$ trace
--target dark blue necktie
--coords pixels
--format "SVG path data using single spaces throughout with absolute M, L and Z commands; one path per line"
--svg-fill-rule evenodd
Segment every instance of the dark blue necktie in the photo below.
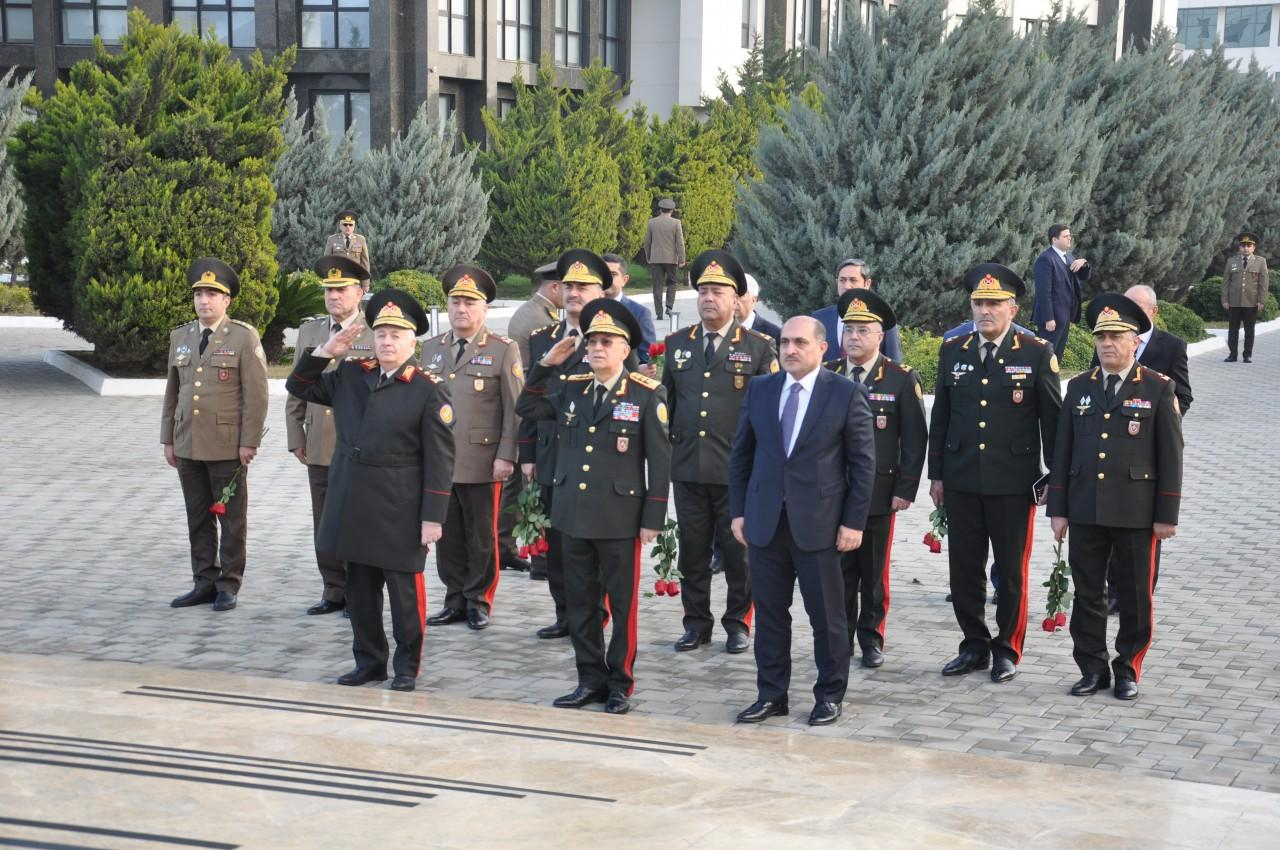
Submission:
M 792 438 L 795 429 L 798 406 L 799 394 L 802 388 L 801 384 L 797 382 L 792 384 L 782 412 L 781 423 L 784 441 L 784 451 L 789 456 L 791 450 Z

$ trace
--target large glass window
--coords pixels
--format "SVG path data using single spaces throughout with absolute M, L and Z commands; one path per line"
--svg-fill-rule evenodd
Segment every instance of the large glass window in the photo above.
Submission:
M 370 108 L 369 91 L 318 91 L 311 94 L 313 117 L 317 120 L 324 120 L 332 142 L 335 146 L 341 142 L 348 128 L 353 128 L 357 155 L 363 155 L 370 150 L 370 123 L 369 118 Z
M 1191 49 L 1212 47 L 1216 37 L 1218 8 L 1190 8 L 1177 10 L 1178 42 Z
M 837 43 L 844 29 L 845 5 L 845 0 L 831 0 L 829 15 L 829 49 L 834 47 Z
M 556 0 L 555 27 L 555 64 L 562 66 L 579 67 L 584 64 L 583 59 L 585 39 L 583 29 L 588 16 L 584 0 Z
M 532 62 L 534 58 L 534 0 L 499 0 L 499 57 L 506 60 Z
M 754 0 L 742 0 L 742 16 L 740 34 L 740 46 L 745 49 L 750 48 L 755 36 L 755 4 Z
M 452 93 L 440 93 L 438 96 L 438 119 L 441 124 L 446 123 L 454 114 L 456 110 L 456 95 Z
M 516 102 L 513 98 L 500 98 L 497 99 L 497 115 L 499 119 L 505 119 L 511 112 L 515 108 Z
M 1244 7 L 1226 7 L 1226 13 L 1223 43 L 1225 47 L 1263 47 L 1269 45 L 1271 24 L 1271 6 L 1246 6 Z
M 369 44 L 369 0 L 302 0 L 300 21 L 301 29 L 301 46 L 305 48 L 367 48 Z
M 95 34 L 108 43 L 118 43 L 127 32 L 127 0 L 62 0 L 62 41 L 68 44 L 91 43 Z
M 794 0 L 794 47 L 803 48 L 807 46 L 818 46 L 821 31 L 820 26 L 822 1 L 818 0 Z
M 233 47 L 250 48 L 256 46 L 254 0 L 171 0 L 171 20 L 189 30 L 203 36 L 211 30 L 217 40 Z
M 0 0 L 0 40 L 7 42 L 29 42 L 34 41 L 32 0 Z
M 472 0 L 439 0 L 438 35 L 438 48 L 440 52 L 467 55 L 474 55 L 472 31 Z
M 625 0 L 602 0 L 600 17 L 599 48 L 600 54 L 603 64 L 615 70 L 620 70 L 622 37 L 622 23 L 620 19 L 625 9 Z

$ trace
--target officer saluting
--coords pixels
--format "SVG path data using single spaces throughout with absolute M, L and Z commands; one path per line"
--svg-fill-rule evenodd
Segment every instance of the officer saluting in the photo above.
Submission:
M 667 515 L 670 451 L 664 389 L 654 380 L 626 368 L 624 362 L 643 337 L 636 318 L 621 302 L 601 297 L 586 306 L 581 315 L 591 372 L 572 374 L 560 388 L 556 368 L 577 350 L 573 338 L 563 338 L 531 369 L 516 412 L 532 420 L 555 421 L 557 449 L 551 519 L 560 534 L 563 550 L 567 613 L 578 673 L 578 688 L 553 702 L 557 707 L 578 708 L 593 702 L 606 702 L 607 713 L 627 713 L 634 687 L 633 666 L 636 650 L 641 547 L 655 539 Z M 606 653 L 600 604 L 602 594 L 608 596 L 614 629 Z
M 212 603 L 215 611 L 235 609 L 246 563 L 248 470 L 260 443 L 269 400 L 265 354 L 254 326 L 227 318 L 226 311 L 241 287 L 237 274 L 225 263 L 212 257 L 194 261 L 188 270 L 197 320 L 172 331 L 161 427 L 166 462 L 178 469 L 186 508 L 194 585 L 192 590 L 170 601 L 173 608 Z M 234 493 L 218 515 L 211 512 L 223 491 L 234 480 Z
M 353 686 L 386 679 L 388 648 L 382 621 L 382 587 L 388 590 L 396 646 L 392 690 L 413 691 L 420 666 L 426 611 L 423 571 L 428 547 L 440 539 L 450 496 L 454 451 L 448 386 L 411 363 L 418 335 L 429 330 L 428 319 L 419 303 L 406 292 L 388 288 L 371 298 L 365 310 L 366 323 L 374 330 L 376 359 L 342 362 L 337 369 L 326 371 L 331 359 L 343 356 L 362 331 L 358 326 L 347 328 L 301 359 L 285 384 L 290 393 L 306 401 L 333 407 L 337 441 L 316 548 L 347 562 L 347 606 L 352 628 L 356 668 L 338 678 L 338 684 Z
M 334 369 L 343 358 L 371 358 L 373 351 L 373 333 L 365 324 L 359 309 L 367 281 L 367 272 L 358 263 L 345 257 L 327 255 L 317 260 L 313 268 L 321 280 L 328 315 L 306 322 L 299 328 L 295 349 L 295 367 L 306 351 L 319 347 L 333 335 L 346 328 L 358 325 L 364 329 L 342 358 L 336 358 L 327 368 Z M 318 532 L 328 488 L 328 475 L 336 440 L 331 408 L 289 396 L 286 402 L 287 447 L 307 468 L 312 507 L 313 531 Z M 321 601 L 307 609 L 308 615 L 322 615 L 343 609 L 345 605 L 346 568 L 341 561 L 316 549 L 316 558 L 323 585 Z
M 1041 477 L 1040 453 L 1051 459 L 1061 403 L 1058 363 L 1048 342 L 1010 328 L 1026 286 L 1016 273 L 997 263 L 981 263 L 966 271 L 963 283 L 969 291 L 976 332 L 947 340 L 942 344 L 929 437 L 930 495 L 935 505 L 946 505 L 952 544 L 949 548 L 950 583 L 954 610 L 963 634 L 959 655 L 943 668 L 943 676 L 962 675 L 991 666 L 991 680 L 1004 683 L 1015 676 L 1026 632 L 1029 558 L 1037 498 L 1032 490 Z M 985 621 L 986 566 L 989 544 L 999 573 L 997 612 L 998 634 L 993 641 Z
M 907 510 L 915 499 L 927 449 L 927 430 L 921 383 L 917 373 L 879 353 L 885 331 L 896 326 L 896 317 L 890 305 L 869 289 L 855 288 L 843 292 L 836 307 L 844 325 L 843 356 L 825 366 L 867 387 L 875 425 L 876 475 L 862 546 L 841 556 L 850 646 L 856 640 L 862 651 L 862 666 L 869 668 L 882 667 L 885 626 L 890 599 L 889 571 L 896 511 Z
M 720 540 L 728 589 L 723 625 L 728 635 L 726 650 L 734 654 L 747 651 L 753 608 L 745 548 L 731 533 L 728 488 L 728 455 L 751 377 L 779 370 L 770 338 L 741 327 L 734 313 L 737 298 L 747 294 L 746 274 L 739 262 L 725 251 L 707 250 L 693 260 L 690 276 L 698 293 L 700 323 L 677 330 L 666 338 L 667 358 L 662 378 L 670 408 L 674 494 L 679 526 L 679 570 L 683 577 L 684 634 L 675 644 L 676 651 L 688 651 L 710 642 L 714 621 L 710 605 L 712 540 Z
M 353 210 L 347 209 L 339 212 L 335 218 L 340 231 L 327 237 L 324 254 L 343 256 L 358 262 L 365 270 L 365 278 L 371 275 L 371 264 L 367 239 L 355 231 L 359 214 Z
M 1175 535 L 1181 491 L 1183 439 L 1172 381 L 1135 361 L 1139 335 L 1152 327 L 1139 305 L 1119 294 L 1103 294 L 1090 301 L 1086 318 L 1093 328 L 1100 366 L 1074 377 L 1068 384 L 1057 431 L 1048 502 L 1055 539 L 1062 540 L 1070 528 L 1069 562 L 1076 593 L 1070 627 L 1076 661 L 1083 675 L 1070 692 L 1074 695 L 1089 695 L 1109 686 L 1113 670 L 1117 699 L 1136 699 L 1143 659 L 1151 643 L 1153 620 L 1152 596 L 1157 542 Z M 1115 657 L 1109 668 L 1106 644 L 1107 608 L 1104 592 L 1110 555 L 1110 579 L 1118 591 L 1120 621 Z
M 485 325 L 489 305 L 496 296 L 496 284 L 487 272 L 471 265 L 456 265 L 442 275 L 451 330 L 422 344 L 423 368 L 448 384 L 455 414 L 453 483 L 445 529 L 437 553 L 437 566 L 446 591 L 443 610 L 428 619 L 428 625 L 444 625 L 465 620 L 471 629 L 486 629 L 499 579 L 498 512 L 503 482 L 513 473 L 516 457 L 516 428 L 515 401 L 522 387 L 523 372 L 518 349 L 511 340 L 493 333 Z

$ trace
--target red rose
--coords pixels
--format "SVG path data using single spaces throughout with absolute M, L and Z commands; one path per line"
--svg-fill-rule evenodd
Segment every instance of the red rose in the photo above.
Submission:
M 932 532 L 927 532 L 924 536 L 922 541 L 924 545 L 929 546 L 933 543 L 934 538 Z
M 649 347 L 649 353 L 650 357 L 658 356 L 663 354 L 665 350 L 665 345 L 662 343 L 652 343 Z
M 680 595 L 680 585 L 678 581 L 669 581 L 667 587 L 667 595 L 673 597 Z
M 660 579 L 655 582 L 654 591 L 658 596 L 664 596 L 667 594 L 668 584 L 666 580 Z
M 939 554 L 942 552 L 942 548 L 941 541 L 935 538 L 930 544 L 929 547 L 930 552 L 934 554 Z
M 521 559 L 525 559 L 529 557 L 531 553 L 529 545 L 521 545 L 518 550 L 518 555 Z
M 1059 611 L 1054 617 L 1055 626 L 1062 627 L 1067 626 L 1068 621 L 1065 612 Z
M 226 504 L 220 501 L 214 503 L 210 508 L 210 513 L 218 516 L 222 516 L 226 514 Z
M 1047 617 L 1043 622 L 1043 629 L 1047 632 L 1054 633 L 1056 626 L 1054 617 Z

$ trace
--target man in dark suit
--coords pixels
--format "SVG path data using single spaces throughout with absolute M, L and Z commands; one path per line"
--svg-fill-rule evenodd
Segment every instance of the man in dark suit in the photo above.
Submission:
M 889 569 L 896 512 L 908 509 L 915 499 L 927 450 L 927 428 L 920 377 L 908 366 L 898 364 L 878 352 L 884 329 L 896 325 L 896 317 L 890 305 L 869 290 L 854 288 L 842 295 L 839 304 L 845 324 L 842 356 L 825 364 L 829 369 L 867 387 L 875 423 L 876 476 L 863 545 L 842 557 L 847 617 L 851 643 L 856 639 L 862 651 L 862 666 L 869 668 L 882 667 L 885 627 L 889 606 Z
M 605 295 L 622 303 L 636 319 L 641 330 L 641 344 L 635 352 L 636 359 L 642 366 L 641 371 L 649 377 L 655 377 L 656 367 L 647 367 L 650 359 L 649 347 L 658 339 L 652 311 L 640 302 L 626 295 L 624 289 L 629 280 L 629 267 L 627 262 L 621 255 L 609 253 L 602 255 L 612 274 L 611 282 L 605 289 Z
M 739 296 L 735 313 L 742 327 L 752 330 L 770 337 L 774 342 L 775 349 L 780 345 L 781 333 L 780 326 L 770 321 L 755 310 L 760 294 L 760 288 L 758 283 L 752 275 L 746 273 L 746 295 Z
M 757 615 L 756 657 L 758 700 L 738 715 L 738 722 L 752 723 L 787 714 L 791 664 L 791 603 L 797 579 L 813 631 L 818 675 L 814 688 L 815 705 L 809 716 L 810 725 L 829 725 L 840 716 L 848 678 L 850 651 L 840 564 L 841 553 L 856 550 L 862 542 L 875 475 L 873 424 L 866 388 L 821 367 L 827 347 L 821 323 L 811 317 L 795 317 L 784 323 L 780 356 L 784 371 L 750 381 L 730 460 L 729 490 L 732 534 L 747 547 Z
M 867 261 L 861 259 L 851 258 L 842 261 L 837 268 L 837 299 L 846 291 L 853 288 L 873 289 L 873 281 Z M 823 324 L 827 337 L 828 343 L 832 350 L 840 349 L 842 328 L 842 317 L 834 302 L 810 314 Z M 893 360 L 902 362 L 901 343 L 897 327 L 887 330 L 881 344 L 881 353 Z
M 337 444 L 328 480 L 328 490 L 316 546 L 347 563 L 347 598 L 356 668 L 338 678 L 338 684 L 353 686 L 386 679 L 388 647 L 383 626 L 382 588 L 387 587 L 396 644 L 392 690 L 413 691 L 420 667 L 426 616 L 426 595 L 423 573 L 428 547 L 441 538 L 448 507 L 454 464 L 453 415 L 448 385 L 419 369 L 412 361 L 417 335 L 429 332 L 429 320 L 416 300 L 405 292 L 389 288 L 373 296 L 366 309 L 366 324 L 374 333 L 376 359 L 343 361 L 335 370 L 325 371 L 331 359 L 341 358 L 365 329 L 360 323 L 349 326 L 300 359 L 286 383 L 288 392 L 302 400 L 333 407 Z
M 1043 251 L 1034 264 L 1035 293 L 1033 306 L 1032 323 L 1036 325 L 1039 336 L 1049 342 L 1058 358 L 1063 357 L 1070 324 L 1079 321 L 1082 297 L 1080 283 L 1088 279 L 1091 272 L 1087 260 L 1072 255 L 1073 238 L 1071 230 L 1065 225 L 1053 224 L 1048 231 L 1050 246 Z
M 1109 686 L 1114 673 L 1116 699 L 1136 699 L 1143 661 L 1153 638 L 1152 596 L 1157 542 L 1175 535 L 1181 501 L 1183 437 L 1171 380 L 1135 360 L 1138 334 L 1147 331 L 1151 322 L 1138 305 L 1121 295 L 1103 294 L 1089 302 L 1088 320 L 1094 332 L 1100 365 L 1073 378 L 1068 385 L 1056 435 L 1048 503 L 1055 538 L 1061 541 L 1070 529 L 1070 566 L 1075 592 L 1070 628 L 1076 661 L 1083 676 L 1070 691 L 1076 696 L 1090 695 Z M 1106 644 L 1107 622 L 1103 583 L 1109 572 L 1119 592 L 1120 624 L 1116 639 L 1117 658 L 1109 659 Z
M 1037 501 L 1033 488 L 1041 477 L 1040 456 L 1051 457 L 1061 396 L 1058 361 L 1046 341 L 1011 330 L 1017 310 L 1016 298 L 1026 291 L 1022 280 L 1010 269 L 994 262 L 973 266 L 965 275 L 977 332 L 942 343 L 929 436 L 930 495 L 936 507 L 945 504 L 950 531 L 949 564 L 953 608 L 963 635 L 959 655 L 942 668 L 945 676 L 962 675 L 991 667 L 991 679 L 998 683 L 1013 679 L 1021 656 L 1026 628 L 1031 537 Z M 984 618 L 987 552 L 992 550 L 998 573 L 997 636 L 993 639 Z

